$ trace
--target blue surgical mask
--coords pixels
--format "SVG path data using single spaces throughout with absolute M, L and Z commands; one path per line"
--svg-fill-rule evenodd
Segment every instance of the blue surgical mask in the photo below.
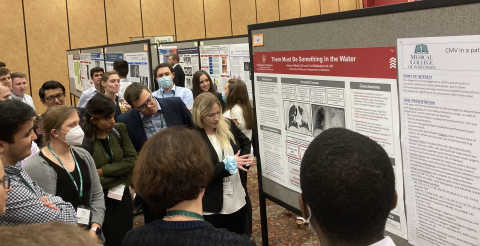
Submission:
M 172 80 L 171 76 L 164 76 L 162 77 L 157 79 L 159 85 L 162 87 L 166 89 L 170 87 L 173 81 Z
M 222 94 L 222 98 L 224 102 L 227 102 L 227 99 L 225 95 L 225 93 L 223 90 Z

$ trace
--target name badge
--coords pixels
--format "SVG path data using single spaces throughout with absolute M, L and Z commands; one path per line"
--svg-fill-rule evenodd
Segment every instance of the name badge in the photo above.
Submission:
M 224 193 L 228 195 L 232 195 L 234 192 L 233 186 L 233 182 L 231 181 L 224 181 L 223 183 L 223 187 Z
M 124 193 L 125 185 L 126 184 L 120 184 L 112 188 L 110 188 L 108 193 L 107 197 L 120 201 L 121 201 Z
M 78 207 L 77 210 L 77 223 L 80 224 L 85 225 L 89 225 L 90 219 L 90 213 L 91 213 L 90 209 L 88 209 L 84 207 Z

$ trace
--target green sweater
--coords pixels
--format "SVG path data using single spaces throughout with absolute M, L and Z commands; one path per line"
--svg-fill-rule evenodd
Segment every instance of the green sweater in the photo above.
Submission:
M 131 185 L 132 173 L 137 156 L 137 153 L 128 135 L 126 125 L 122 123 L 115 123 L 115 127 L 118 129 L 121 139 L 121 143 L 118 143 L 117 139 L 113 136 L 112 132 L 108 132 L 110 143 L 114 157 L 113 163 L 109 165 L 106 152 L 100 141 L 96 137 L 92 142 L 94 150 L 92 156 L 95 162 L 97 169 L 102 169 L 103 173 L 103 177 L 100 177 L 100 181 L 103 189 L 109 189 L 119 184 L 126 183 L 126 189 Z

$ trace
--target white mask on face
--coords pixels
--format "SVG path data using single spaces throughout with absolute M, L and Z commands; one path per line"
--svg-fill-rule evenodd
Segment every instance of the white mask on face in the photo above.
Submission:
M 80 145 L 83 143 L 84 133 L 81 127 L 79 126 L 77 126 L 73 128 L 66 133 L 66 139 L 64 140 L 58 137 L 58 134 L 57 137 L 58 138 L 63 141 L 66 142 L 67 145 L 71 146 Z M 64 131 L 58 130 L 59 131 L 65 133 Z

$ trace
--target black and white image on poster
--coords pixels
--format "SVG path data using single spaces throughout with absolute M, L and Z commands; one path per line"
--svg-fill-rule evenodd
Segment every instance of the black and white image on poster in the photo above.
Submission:
M 182 68 L 184 70 L 185 76 L 185 87 L 191 89 L 192 89 L 192 83 L 191 83 L 193 76 L 194 73 L 200 69 L 199 62 L 198 54 L 198 50 L 197 46 L 192 48 L 186 48 L 178 49 L 177 51 L 180 59 L 179 64 Z
M 317 136 L 324 131 L 331 128 L 345 128 L 345 110 L 342 108 L 337 108 L 328 106 L 312 104 L 312 114 L 313 118 L 312 131 L 313 137 Z
M 311 136 L 311 115 L 310 104 L 303 103 L 299 102 L 284 101 L 284 105 L 285 121 L 285 129 L 289 131 L 296 132 L 306 135 Z

